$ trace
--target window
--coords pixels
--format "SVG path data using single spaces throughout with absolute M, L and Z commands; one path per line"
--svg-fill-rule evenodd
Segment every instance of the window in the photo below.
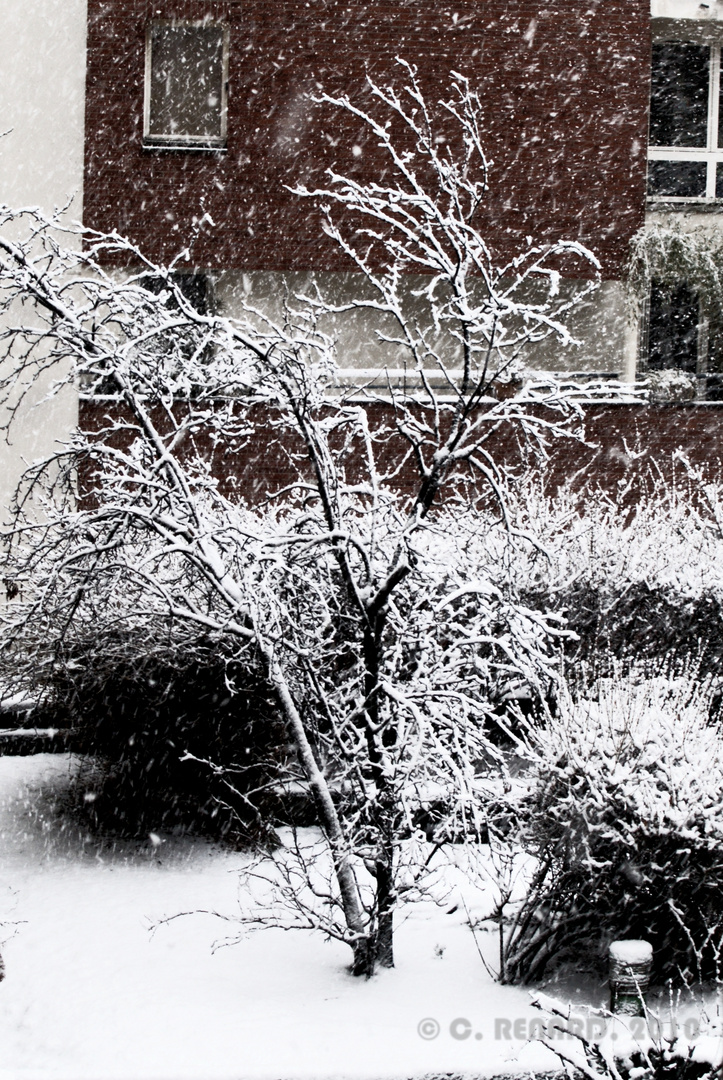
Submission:
M 208 22 L 197 23 L 152 21 L 147 28 L 144 133 L 145 144 L 185 148 L 211 148 L 224 146 L 226 141 L 227 103 L 228 27 Z
M 670 200 L 723 198 L 723 124 L 719 136 L 721 46 L 716 44 L 665 41 L 653 43 L 648 178 L 648 192 L 652 197 Z
M 200 315 L 208 315 L 212 309 L 211 284 L 207 275 L 203 273 L 185 273 L 176 272 L 168 274 L 168 279 L 189 302 Z M 166 278 L 153 275 L 143 277 L 143 286 L 147 291 L 157 295 L 169 290 Z M 177 310 L 178 306 L 174 298 L 170 294 L 167 303 L 169 310 Z
M 686 284 L 682 284 L 672 289 L 666 289 L 657 283 L 653 283 L 649 302 L 647 371 L 656 371 L 670 369 L 677 369 L 693 374 L 697 374 L 699 362 L 699 338 L 702 327 L 698 299 Z
M 179 303 L 173 292 L 174 288 L 200 316 L 211 314 L 214 308 L 212 282 L 205 273 L 194 272 L 190 273 L 170 273 L 167 278 L 149 274 L 140 279 L 143 288 L 156 296 L 164 295 L 165 311 L 171 316 L 179 314 Z M 183 367 L 193 359 L 202 363 L 210 359 L 211 354 L 207 339 L 207 329 L 202 325 L 188 324 L 150 333 L 153 322 L 152 318 L 149 322 L 149 333 L 144 346 L 149 357 L 153 355 Z M 163 323 L 164 310 L 156 305 L 156 311 Z
M 169 365 L 169 372 L 183 370 L 192 359 L 202 364 L 211 358 L 211 347 L 207 341 L 206 327 L 189 324 L 168 327 L 165 316 L 178 314 L 180 305 L 173 292 L 174 287 L 202 317 L 211 314 L 215 307 L 212 277 L 202 272 L 173 272 L 164 277 L 153 274 L 138 275 L 135 281 L 147 292 L 159 298 L 164 293 L 163 306 L 150 302 L 153 313 L 138 311 L 135 318 L 145 320 L 141 346 L 148 362 L 154 358 Z M 116 395 L 118 388 L 116 380 L 97 372 L 83 381 L 83 391 L 89 395 Z M 195 388 L 189 384 L 190 393 L 195 393 Z
M 672 287 L 653 282 L 649 298 L 642 342 L 641 366 L 644 373 L 675 370 L 697 377 L 697 396 L 708 400 L 723 401 L 723 324 L 718 316 L 711 318 L 706 317 L 695 293 L 684 283 Z

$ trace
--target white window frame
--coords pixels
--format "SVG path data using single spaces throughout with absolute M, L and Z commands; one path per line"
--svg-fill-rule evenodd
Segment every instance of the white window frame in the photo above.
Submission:
M 723 147 L 718 147 L 720 87 L 721 81 L 721 45 L 717 43 L 695 41 L 693 37 L 691 43 L 708 45 L 710 52 L 709 85 L 707 124 L 707 140 L 705 148 L 682 147 L 648 147 L 648 161 L 706 162 L 707 167 L 705 196 L 696 196 L 647 195 L 652 202 L 677 203 L 697 203 L 716 200 L 716 181 L 717 163 L 723 163 Z M 673 40 L 685 43 L 688 39 L 681 34 Z M 667 37 L 656 41 L 671 40 Z
M 227 142 L 228 99 L 228 76 L 230 32 L 227 24 L 210 20 L 187 20 L 151 19 L 146 26 L 143 144 L 149 148 L 160 148 L 180 150 L 194 150 L 205 149 L 224 150 Z M 152 51 L 152 32 L 154 27 L 162 26 L 183 27 L 204 27 L 210 25 L 217 26 L 223 30 L 222 76 L 220 111 L 220 135 L 216 137 L 170 134 L 150 134 L 151 108 Z

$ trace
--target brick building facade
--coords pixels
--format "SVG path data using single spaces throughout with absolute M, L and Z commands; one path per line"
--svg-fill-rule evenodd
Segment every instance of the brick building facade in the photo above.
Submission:
M 520 250 L 529 235 L 540 241 L 581 240 L 601 261 L 603 285 L 573 319 L 572 330 L 583 344 L 576 350 L 547 349 L 525 358 L 531 367 L 608 373 L 631 380 L 650 363 L 705 371 L 709 336 L 697 314 L 695 297 L 681 295 L 685 312 L 651 310 L 642 327 L 630 320 L 623 277 L 631 238 L 647 220 L 718 232 L 723 196 L 723 153 L 718 136 L 723 4 L 716 0 L 609 0 L 464 0 L 423 4 L 412 0 L 152 0 L 65 0 L 53 18 L 40 4 L 28 27 L 19 19 L 5 36 L 8 65 L 0 110 L 14 124 L 0 168 L 0 194 L 6 201 L 60 205 L 73 196 L 69 214 L 96 228 L 126 232 L 153 258 L 165 262 L 188 248 L 191 268 L 221 311 L 232 314 L 240 297 L 272 305 L 283 289 L 317 275 L 328 293 L 348 296 L 356 277 L 320 231 L 317 211 L 287 190 L 300 182 L 313 185 L 331 167 L 361 179 L 373 178 L 381 167 L 377 148 L 356 124 L 312 99 L 321 90 L 365 99 L 365 74 L 383 82 L 399 77 L 395 57 L 412 61 L 430 101 L 446 93 L 449 71 L 461 70 L 481 93 L 491 186 L 478 223 L 494 254 L 504 260 Z M 342 347 L 350 368 L 377 364 L 372 326 L 356 327 Z M 692 440 L 710 439 L 709 456 L 719 456 L 714 423 L 698 420 L 682 425 Z M 37 58 L 47 74 L 47 102 L 33 111 L 18 111 L 17 104 L 38 95 Z M 72 407 L 42 427 L 43 438 L 60 434 L 75 422 Z M 637 409 L 630 411 L 631 432 L 644 429 L 654 444 L 655 421 L 642 423 Z M 214 84 L 213 94 L 197 94 L 192 85 L 198 69 Z M 617 454 L 625 444 L 619 417 L 609 431 Z M 670 343 L 663 361 L 650 361 L 659 340 Z M 717 404 L 688 406 L 717 417 Z M 180 41 L 200 67 L 184 64 Z M 174 115 L 174 92 L 187 97 Z M 673 72 L 667 92 L 660 73 Z
M 344 271 L 339 251 L 320 235 L 317 219 L 287 189 L 300 181 L 313 185 L 329 167 L 362 178 L 373 178 L 382 164 L 371 140 L 361 144 L 359 127 L 311 100 L 319 89 L 365 99 L 365 72 L 382 82 L 399 78 L 396 56 L 415 62 L 430 101 L 449 93 L 449 71 L 461 70 L 482 93 L 485 141 L 491 162 L 490 193 L 478 226 L 500 258 L 514 256 L 529 234 L 540 240 L 573 239 L 590 246 L 602 262 L 604 279 L 619 278 L 631 238 L 644 220 L 649 83 L 650 17 L 648 0 L 556 0 L 544 6 L 533 0 L 463 0 L 459 3 L 375 0 L 224 0 L 89 0 L 84 199 L 86 223 L 103 230 L 116 228 L 138 240 L 149 255 L 165 261 L 189 245 L 194 264 L 212 269 Z M 207 17 L 228 27 L 228 113 L 225 146 L 208 148 L 155 146 L 144 137 L 144 86 L 148 24 L 170 19 L 200 21 Z M 195 234 L 194 226 L 206 212 L 216 224 Z

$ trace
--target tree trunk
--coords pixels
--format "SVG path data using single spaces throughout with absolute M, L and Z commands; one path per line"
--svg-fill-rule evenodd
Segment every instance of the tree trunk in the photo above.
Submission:
M 394 864 L 393 823 L 395 815 L 394 799 L 384 767 L 383 756 L 387 750 L 393 750 L 396 744 L 396 728 L 392 725 L 381 733 L 381 749 L 375 742 L 375 735 L 380 729 L 379 695 L 382 637 L 387 610 L 383 607 L 365 629 L 363 644 L 365 664 L 365 689 L 368 719 L 367 737 L 372 775 L 376 789 L 375 809 L 372 815 L 372 825 L 376 833 L 379 850 L 374 869 L 376 880 L 376 895 L 375 899 L 377 927 L 374 944 L 374 966 L 394 967 L 393 940 L 393 920 L 396 897 L 394 885 Z
M 375 865 L 376 879 L 376 903 L 377 915 L 375 932 L 366 936 L 354 950 L 353 974 L 370 978 L 374 973 L 377 967 L 388 968 L 394 967 L 393 936 L 393 922 L 396 897 L 393 881 L 393 865 L 391 861 L 378 860 Z
M 352 974 L 357 977 L 362 976 L 369 978 L 374 974 L 375 968 L 375 935 L 367 935 L 353 946 L 354 958 L 351 970 Z
M 258 638 L 259 649 L 265 660 L 268 674 L 283 712 L 316 806 L 322 828 L 328 841 L 346 924 L 352 938 L 351 946 L 354 954 L 352 970 L 355 974 L 367 974 L 369 945 L 368 926 L 338 815 L 326 779 L 318 765 L 301 719 L 286 682 L 271 649 Z
M 377 890 L 376 894 L 378 927 L 375 952 L 376 956 L 376 962 L 382 967 L 390 968 L 394 966 L 393 939 L 393 921 L 396 898 L 393 877 L 393 865 L 391 859 L 377 862 Z

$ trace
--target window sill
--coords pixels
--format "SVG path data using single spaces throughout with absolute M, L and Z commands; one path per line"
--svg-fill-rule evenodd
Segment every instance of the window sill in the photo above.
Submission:
M 646 207 L 650 210 L 677 211 L 693 210 L 710 213 L 723 212 L 723 198 L 689 197 L 655 196 L 646 196 Z
M 222 155 L 227 153 L 228 149 L 227 145 L 212 144 L 179 144 L 150 142 L 143 140 L 142 147 L 144 151 L 159 152 L 207 153 L 220 154 Z

